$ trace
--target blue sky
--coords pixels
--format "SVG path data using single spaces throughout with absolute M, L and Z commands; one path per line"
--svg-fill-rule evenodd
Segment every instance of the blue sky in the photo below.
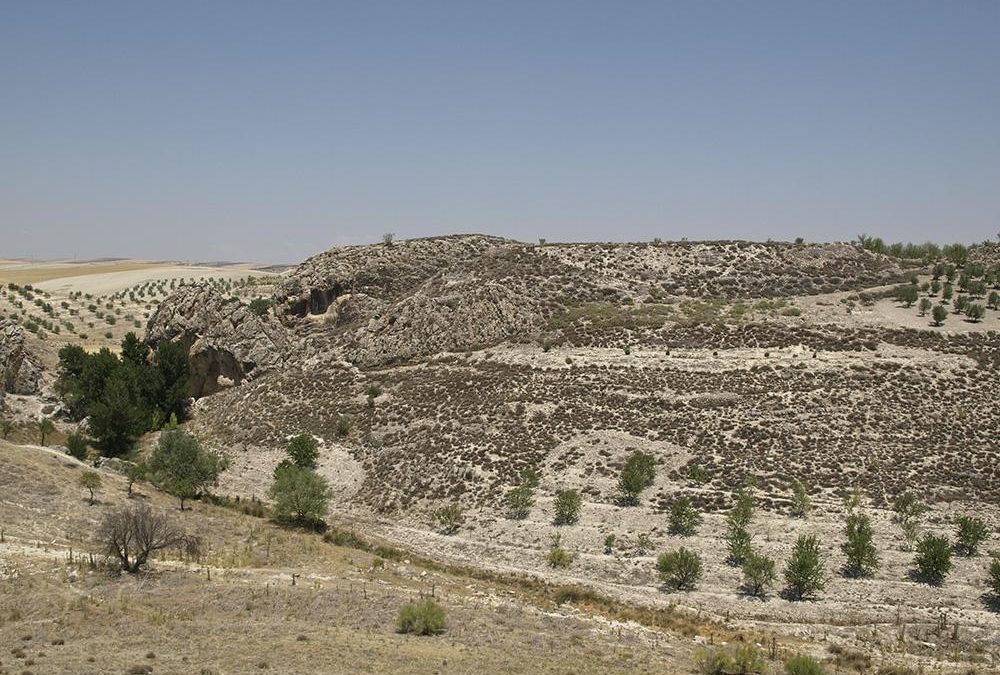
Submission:
M 1000 2 L 689 2 L 375 2 L 31 2 L 0 0 L 0 256 L 128 256 L 196 260 L 295 261 L 334 244 L 374 242 L 387 230 L 406 237 L 458 232 L 485 232 L 528 240 L 641 240 L 656 237 L 847 240 L 864 231 L 891 239 L 976 241 L 997 236 L 1000 223 Z

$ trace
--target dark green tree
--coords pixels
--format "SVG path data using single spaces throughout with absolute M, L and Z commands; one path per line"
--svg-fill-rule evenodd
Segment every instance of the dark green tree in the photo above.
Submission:
M 951 570 L 952 564 L 952 545 L 946 537 L 927 534 L 918 542 L 915 560 L 917 576 L 928 583 L 935 585 L 940 585 Z
M 990 533 L 984 521 L 978 517 L 964 516 L 960 516 L 955 519 L 956 525 L 956 548 L 966 555 L 970 556 L 975 555 L 980 545 L 988 538 Z
M 935 326 L 941 326 L 948 316 L 948 310 L 942 305 L 938 304 L 933 307 L 932 314 L 933 322 Z
M 844 569 L 845 576 L 852 577 L 870 577 L 880 565 L 879 555 L 873 541 L 873 529 L 870 518 L 867 514 L 856 512 L 848 515 L 845 528 L 845 542 L 840 546 L 846 558 Z
M 813 595 L 823 590 L 826 579 L 819 542 L 815 535 L 800 535 L 796 542 L 793 552 L 785 567 L 784 574 L 789 597 L 796 600 L 800 600 Z
M 744 588 L 749 595 L 764 597 L 767 589 L 776 580 L 775 560 L 757 552 L 751 551 L 744 558 L 742 569 L 744 580 Z
M 689 536 L 695 534 L 702 520 L 702 518 L 692 504 L 691 499 L 685 496 L 679 496 L 671 504 L 669 519 L 669 529 L 671 533 L 685 536 Z
M 89 428 L 103 454 L 107 456 L 120 456 L 133 448 L 136 441 L 148 428 L 151 414 L 142 405 L 139 390 L 139 383 L 134 369 L 129 367 L 120 367 L 111 374 L 102 388 L 98 399 L 88 405 L 90 412 Z
M 554 524 L 559 525 L 572 524 L 578 521 L 582 504 L 582 499 L 579 492 L 575 490 L 570 489 L 557 491 L 555 503 L 555 513 Z
M 702 564 L 699 554 L 684 547 L 680 547 L 679 549 L 661 554 L 657 559 L 657 569 L 662 582 L 678 590 L 684 589 L 688 590 L 693 589 L 702 576 Z
M 628 457 L 619 479 L 618 486 L 622 503 L 629 505 L 638 505 L 640 493 L 652 485 L 655 479 L 656 471 L 656 461 L 653 455 L 637 450 Z
M 314 437 L 310 434 L 303 433 L 291 439 L 286 449 L 286 451 L 293 464 L 301 468 L 315 469 L 319 454 L 318 443 Z
M 326 479 L 310 469 L 291 464 L 286 464 L 275 471 L 274 480 L 269 491 L 269 496 L 273 503 L 274 514 L 279 521 L 290 521 L 300 525 L 320 525 L 327 514 L 328 505 L 332 492 Z

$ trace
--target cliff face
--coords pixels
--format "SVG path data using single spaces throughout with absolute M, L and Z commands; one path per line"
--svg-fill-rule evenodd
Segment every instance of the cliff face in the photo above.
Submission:
M 41 387 L 42 369 L 38 361 L 30 353 L 26 347 L 24 329 L 16 321 L 3 318 L 0 322 L 0 410 L 4 407 L 3 399 L 5 393 L 24 394 L 38 394 Z

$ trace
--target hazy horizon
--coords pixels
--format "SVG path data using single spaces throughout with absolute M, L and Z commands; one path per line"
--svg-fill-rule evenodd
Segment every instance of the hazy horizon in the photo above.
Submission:
M 912 2 L 616 3 L 588 2 L 489 5 L 448 2 L 295 3 L 5 3 L 0 33 L 0 258 L 218 260 L 290 264 L 334 245 L 377 242 L 385 231 L 404 238 L 481 232 L 526 241 L 646 241 L 659 238 L 848 241 L 863 232 L 892 241 L 978 242 L 997 238 L 1000 217 L 1000 2 Z

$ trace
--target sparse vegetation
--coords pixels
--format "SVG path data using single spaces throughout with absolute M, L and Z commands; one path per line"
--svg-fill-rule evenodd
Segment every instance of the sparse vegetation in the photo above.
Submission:
M 570 489 L 557 491 L 555 502 L 555 514 L 554 523 L 557 525 L 564 525 L 573 524 L 578 521 L 582 504 L 582 499 L 578 491 Z
M 916 574 L 922 580 L 935 585 L 940 585 L 952 569 L 952 549 L 950 541 L 945 537 L 926 534 L 919 541 L 915 558 Z
M 800 535 L 795 544 L 792 554 L 785 567 L 784 574 L 789 597 L 796 600 L 800 600 L 813 596 L 825 588 L 826 577 L 818 538 L 814 535 Z
M 400 609 L 398 616 L 398 632 L 424 636 L 437 634 L 443 632 L 446 626 L 445 610 L 432 598 L 424 598 L 404 604 Z
M 661 554 L 657 559 L 657 569 L 661 579 L 666 585 L 678 590 L 688 590 L 693 589 L 702 576 L 702 564 L 700 556 L 695 552 L 683 547 Z
M 162 433 L 152 453 L 149 464 L 150 472 L 156 484 L 162 489 L 178 498 L 183 512 L 185 501 L 197 496 L 214 483 L 226 466 L 225 460 L 215 453 L 204 449 L 195 437 L 178 429 L 168 429 Z

